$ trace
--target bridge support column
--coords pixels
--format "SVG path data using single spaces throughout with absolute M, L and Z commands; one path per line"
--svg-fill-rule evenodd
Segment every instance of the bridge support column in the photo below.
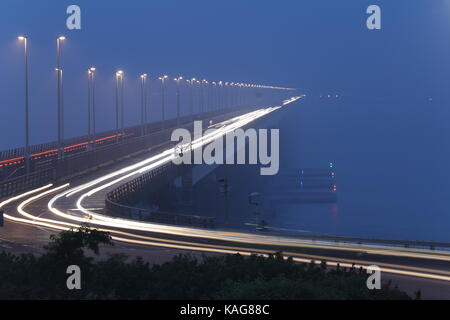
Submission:
M 193 182 L 192 173 L 193 165 L 179 165 L 179 169 L 181 181 L 180 186 L 180 193 L 179 202 L 183 212 L 187 213 L 191 213 L 194 211 L 193 190 Z

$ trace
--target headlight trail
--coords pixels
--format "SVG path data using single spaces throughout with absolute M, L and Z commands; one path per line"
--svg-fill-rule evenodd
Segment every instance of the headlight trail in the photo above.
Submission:
M 143 161 L 138 164 L 123 168 L 115 172 L 95 180 L 91 183 L 75 188 L 75 192 L 79 192 L 108 179 L 119 175 L 134 169 L 138 169 L 137 170 L 91 190 L 83 194 L 77 199 L 76 204 L 77 208 L 86 215 L 95 219 L 95 223 L 100 225 L 121 228 L 126 228 L 130 230 L 139 231 L 160 232 L 175 235 L 190 236 L 211 239 L 215 239 L 245 243 L 258 244 L 300 246 L 317 247 L 317 241 L 313 244 L 308 240 L 303 240 L 283 237 L 265 236 L 237 232 L 209 231 L 201 229 L 180 227 L 141 222 L 118 218 L 113 218 L 99 214 L 86 209 L 82 205 L 82 201 L 86 198 L 106 188 L 119 182 L 168 162 L 173 158 L 173 149 L 168 149 L 160 154 Z M 274 108 L 261 109 L 227 120 L 225 126 L 211 134 L 194 141 L 192 144 L 193 149 L 198 148 L 258 118 L 280 108 L 281 107 L 272 107 Z M 364 250 L 375 253 L 378 248 L 383 254 L 400 255 L 445 260 L 450 261 L 449 253 L 445 252 L 438 256 L 430 255 L 428 251 L 416 249 L 406 250 L 402 249 L 400 253 L 396 248 L 381 246 L 374 246 L 364 246 Z M 81 222 L 88 222 L 92 223 L 92 220 L 78 217 L 63 212 L 55 208 L 54 204 L 59 197 L 71 195 L 74 191 L 70 191 L 65 194 L 60 194 L 51 199 L 48 205 L 50 211 L 61 217 Z M 351 251 L 357 249 L 359 245 L 346 244 L 344 245 L 337 245 L 331 242 L 319 241 L 321 246 L 333 249 Z
M 248 247 L 252 245 L 291 248 L 300 248 L 325 249 L 339 251 L 363 252 L 368 254 L 450 261 L 450 252 L 445 251 L 390 247 L 379 245 L 360 245 L 348 243 L 337 244 L 330 241 L 316 241 L 280 236 L 271 236 L 240 232 L 213 230 L 174 226 L 115 218 L 93 212 L 83 206 L 83 201 L 101 191 L 172 161 L 174 157 L 174 149 L 170 148 L 144 160 L 117 170 L 88 182 L 60 192 L 70 186 L 67 184 L 51 189 L 52 185 L 48 185 L 22 194 L 0 203 L 0 209 L 4 206 L 25 198 L 17 207 L 17 211 L 23 218 L 16 217 L 5 213 L 5 218 L 12 221 L 58 230 L 66 230 L 77 227 L 82 223 L 98 226 L 99 230 L 110 232 L 114 240 L 132 244 L 221 253 L 238 253 L 247 255 L 254 253 L 266 255 L 275 253 L 275 249 L 254 248 Z M 209 126 L 212 130 L 200 138 L 192 141 L 188 147 L 192 151 L 205 145 L 282 107 L 278 106 L 253 111 Z M 379 263 L 383 270 L 390 273 L 441 280 L 450 281 L 449 272 L 439 270 L 413 267 L 402 265 Z M 46 198 L 59 192 L 48 201 L 47 206 L 50 213 L 63 220 L 50 219 L 34 216 L 25 210 L 28 205 L 36 201 Z M 296 262 L 310 262 L 318 259 L 327 260 L 327 264 L 331 266 L 343 265 L 349 260 L 318 256 L 304 258 L 306 254 L 295 252 L 286 252 L 284 256 L 292 256 Z M 63 198 L 68 200 L 79 193 L 78 197 L 72 201 L 81 214 L 69 213 L 57 207 L 57 202 Z M 170 235 L 193 239 L 194 241 L 167 239 L 162 235 Z M 227 244 L 218 244 L 204 243 L 201 239 L 218 241 Z M 147 236 L 139 233 L 143 232 L 150 232 L 161 235 L 161 237 Z M 283 105 L 289 104 L 299 98 L 284 101 Z M 233 244 L 245 244 L 247 247 L 240 247 Z M 367 268 L 363 260 L 360 267 Z
M 274 254 L 275 250 L 260 249 L 231 246 L 192 243 L 184 241 L 168 240 L 161 241 L 160 239 L 156 238 L 133 234 L 116 230 L 102 229 L 98 229 L 102 231 L 111 232 L 113 240 L 132 244 L 152 246 L 157 246 L 176 249 L 227 254 L 239 254 L 248 256 L 252 254 L 256 254 L 267 257 L 270 254 Z M 68 230 L 79 225 L 33 216 L 25 211 L 26 206 L 37 200 L 68 186 L 64 185 L 59 187 L 51 189 L 32 197 L 19 204 L 18 209 L 19 213 L 32 220 L 16 218 L 8 215 L 7 219 L 14 221 L 45 227 L 58 230 Z M 386 273 L 409 276 L 444 281 L 450 281 L 449 271 L 412 267 L 407 267 L 399 265 L 382 263 L 380 266 L 381 271 Z M 356 263 L 349 263 L 342 259 L 331 261 L 329 257 L 314 255 L 315 256 L 301 254 L 294 252 L 286 252 L 283 256 L 284 260 L 291 256 L 294 261 L 300 263 L 309 263 L 320 260 L 324 260 L 328 266 L 335 267 L 339 265 L 342 267 L 359 269 L 360 268 L 367 269 L 369 262 L 359 261 Z M 15 197 L 1 203 L 0 208 L 5 205 L 18 200 L 29 195 L 49 188 L 52 185 L 48 185 L 17 197 Z M 142 240 L 132 239 L 133 237 L 147 240 Z M 132 238 L 122 238 L 127 235 Z M 113 234 L 120 234 L 121 236 L 116 236 Z M 66 227 L 59 226 L 64 224 Z M 57 226 L 51 224 L 58 224 Z

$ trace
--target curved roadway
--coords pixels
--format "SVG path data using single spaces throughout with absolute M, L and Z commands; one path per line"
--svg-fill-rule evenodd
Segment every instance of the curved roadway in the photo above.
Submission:
M 306 240 L 289 236 L 260 234 L 223 230 L 211 230 L 167 225 L 109 217 L 101 213 L 106 193 L 124 183 L 173 160 L 174 150 L 168 149 L 135 163 L 129 163 L 107 174 L 92 176 L 86 181 L 78 181 L 58 186 L 49 185 L 15 196 L 0 203 L 0 209 L 5 210 L 5 220 L 51 230 L 67 230 L 83 223 L 88 223 L 101 230 L 110 232 L 114 241 L 130 244 L 204 252 L 249 254 L 256 253 L 265 255 L 279 251 L 299 262 L 326 261 L 329 266 L 339 265 L 346 267 L 366 268 L 370 265 L 377 264 L 383 272 L 401 277 L 425 279 L 438 282 L 446 287 L 450 285 L 450 252 L 446 251 L 345 243 L 338 243 L 330 241 Z M 300 96 L 285 102 L 282 106 L 259 109 L 214 125 L 216 130 L 182 148 L 197 149 L 229 132 L 246 125 L 300 98 Z

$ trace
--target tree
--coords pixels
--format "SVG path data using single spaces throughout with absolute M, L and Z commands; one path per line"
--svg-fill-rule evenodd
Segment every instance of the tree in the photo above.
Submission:
M 88 224 L 83 224 L 77 229 L 72 228 L 67 231 L 63 231 L 56 235 L 51 235 L 50 238 L 51 242 L 46 246 L 44 247 L 47 251 L 47 255 L 60 259 L 64 261 L 71 260 L 81 260 L 84 256 L 83 248 L 91 249 L 97 256 L 99 253 L 99 244 L 113 245 L 111 237 L 109 233 L 90 228 Z

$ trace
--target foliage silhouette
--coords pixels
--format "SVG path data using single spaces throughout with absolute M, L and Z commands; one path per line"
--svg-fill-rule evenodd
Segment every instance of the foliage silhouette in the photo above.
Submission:
M 83 226 L 76 230 L 65 231 L 50 238 L 50 243 L 45 247 L 46 253 L 38 257 L 29 254 L 15 255 L 4 252 L 0 254 L 0 299 L 240 299 L 410 299 L 408 295 L 395 288 L 391 288 L 389 283 L 380 290 L 368 290 L 366 286 L 367 274 L 361 269 L 328 268 L 326 263 L 297 264 L 291 258 L 285 260 L 280 253 L 265 257 L 254 255 L 247 257 L 238 254 L 216 257 L 204 256 L 200 261 L 190 255 L 178 255 L 168 262 L 160 265 L 151 265 L 140 257 L 131 261 L 124 255 L 112 255 L 102 260 L 87 256 L 85 252 L 89 250 L 95 254 L 99 253 L 100 245 L 112 245 L 110 234 Z M 82 290 L 68 290 L 66 286 L 67 277 L 66 270 L 68 265 L 79 265 L 82 273 Z

